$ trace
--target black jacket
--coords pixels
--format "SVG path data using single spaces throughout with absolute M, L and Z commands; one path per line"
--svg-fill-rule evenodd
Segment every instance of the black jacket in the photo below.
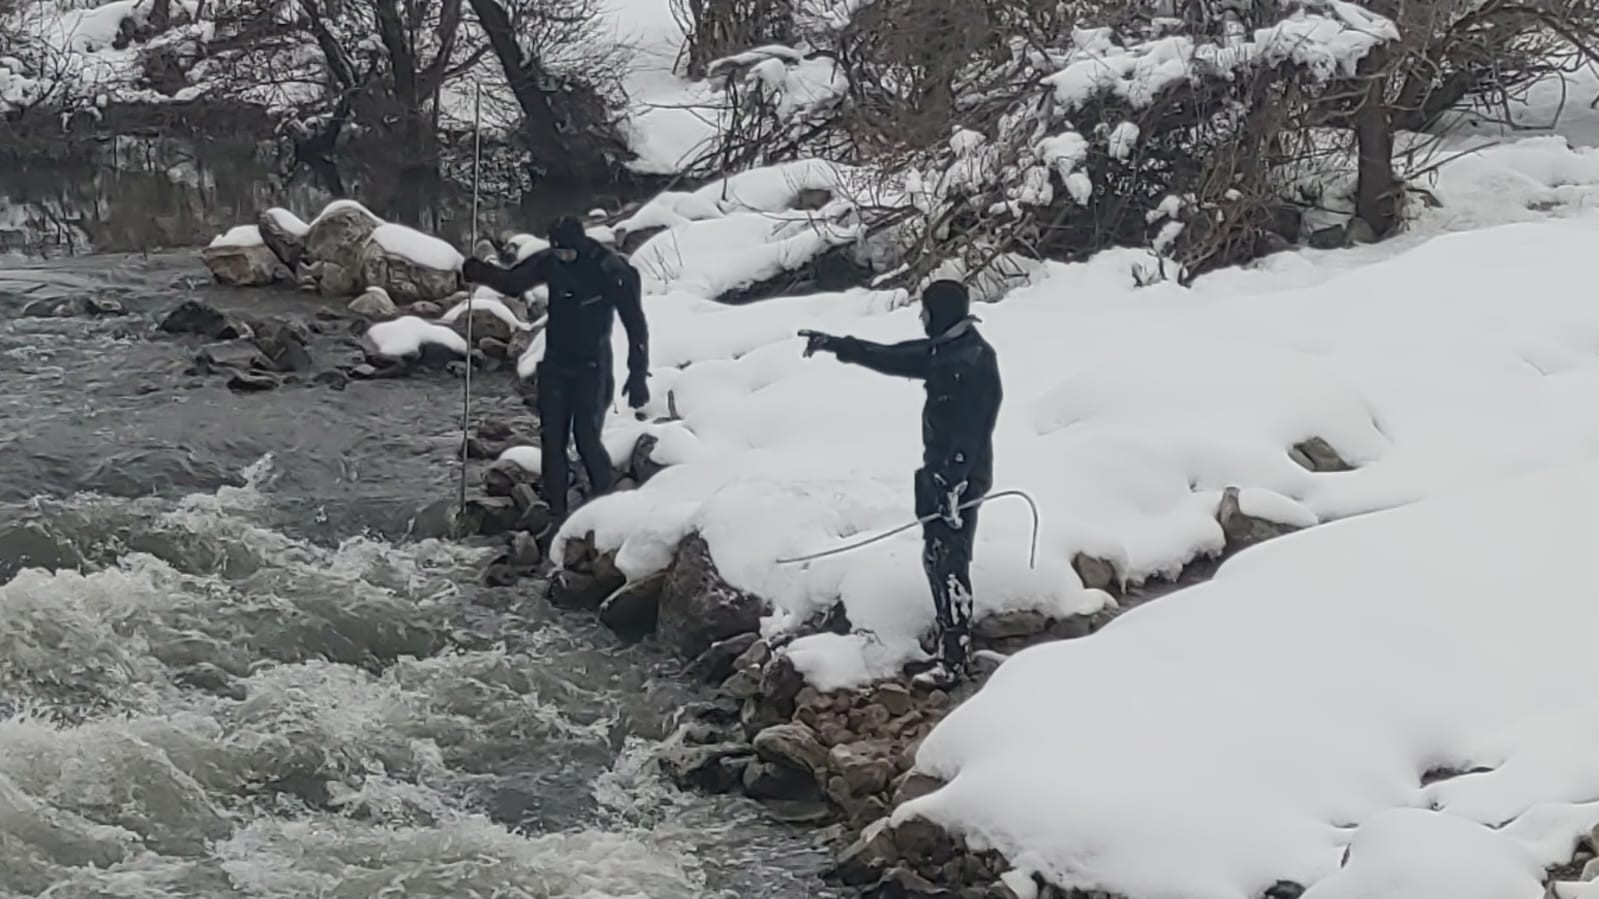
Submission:
M 641 279 L 636 269 L 615 253 L 595 243 L 571 263 L 562 263 L 549 251 L 539 251 L 508 270 L 469 258 L 462 271 L 468 281 L 485 285 L 507 296 L 518 296 L 540 283 L 549 285 L 549 303 L 544 361 L 559 368 L 583 368 L 597 363 L 608 368 L 611 359 L 610 338 L 615 316 L 620 316 L 628 336 L 628 369 L 631 374 L 644 374 L 649 368 L 647 326 L 641 303 Z
M 1003 396 L 996 353 L 967 319 L 937 338 L 925 338 L 888 345 L 852 338 L 839 338 L 833 352 L 840 361 L 857 364 L 885 374 L 923 380 L 926 394 L 922 417 L 923 465 L 930 474 L 939 476 L 952 487 L 965 482 L 964 500 L 984 495 L 992 484 L 993 434 Z

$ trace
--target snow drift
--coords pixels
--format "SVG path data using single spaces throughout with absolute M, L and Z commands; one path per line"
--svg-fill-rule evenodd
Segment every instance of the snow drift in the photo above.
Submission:
M 1126 614 L 1093 636 L 1026 649 L 1003 664 L 978 695 L 952 712 L 922 745 L 917 767 L 950 783 L 895 812 L 940 822 L 1060 885 L 1147 899 L 1247 899 L 1282 879 L 1309 886 L 1309 899 L 1538 899 L 1543 867 L 1569 861 L 1578 835 L 1599 821 L 1599 759 L 1592 754 L 1599 718 L 1591 687 L 1599 667 L 1587 645 L 1599 618 L 1592 596 L 1591 543 L 1599 527 L 1599 462 L 1536 473 L 1293 535 L 1245 552 L 1224 565 L 1216 579 Z

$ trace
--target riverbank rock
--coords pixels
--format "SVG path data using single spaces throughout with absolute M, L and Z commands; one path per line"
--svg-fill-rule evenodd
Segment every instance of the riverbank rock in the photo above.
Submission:
M 468 312 L 464 312 L 449 322 L 449 326 L 464 338 L 467 336 L 468 318 L 470 317 L 471 338 L 475 341 L 490 338 L 499 341 L 508 346 L 515 330 L 508 322 L 486 309 L 474 308 Z
M 276 318 L 253 323 L 251 340 L 268 360 L 268 368 L 279 373 L 302 372 L 312 367 L 312 359 L 308 346 L 311 335 L 303 325 L 289 320 Z
M 614 551 L 602 552 L 596 549 L 592 532 L 583 537 L 568 540 L 563 551 L 563 563 L 551 581 L 548 596 L 552 604 L 560 608 L 595 612 L 611 594 L 625 585 L 628 578 L 616 567 Z
M 441 300 L 456 292 L 460 283 L 459 268 L 463 259 L 450 245 L 439 239 L 397 224 L 381 224 L 372 229 L 360 251 L 360 274 L 365 284 L 383 287 L 394 301 L 401 304 Z
M 194 334 L 217 340 L 227 340 L 247 336 L 250 330 L 241 323 L 235 321 L 210 305 L 194 300 L 185 300 L 164 317 L 158 327 L 161 331 L 174 334 Z
M 666 576 L 663 571 L 640 579 L 626 583 L 606 598 L 599 609 L 599 620 L 624 639 L 639 639 L 654 632 L 657 625 L 660 595 Z
M 308 266 L 311 279 L 323 296 L 336 297 L 349 296 L 359 292 L 363 256 L 368 240 L 382 222 L 363 206 L 352 201 L 337 201 L 328 205 L 308 227 L 302 260 Z
M 1217 519 L 1223 531 L 1226 551 L 1231 554 L 1268 540 L 1314 525 L 1316 521 L 1314 516 L 1286 499 L 1269 495 L 1270 502 L 1245 502 L 1261 495 L 1253 491 L 1247 495 L 1235 486 L 1224 490 L 1217 512 Z
M 398 308 L 385 289 L 381 287 L 370 287 L 348 305 L 351 312 L 371 320 L 387 320 L 398 316 Z
M 1355 468 L 1344 460 L 1328 442 L 1319 437 L 1314 437 L 1294 445 L 1289 451 L 1289 455 L 1298 464 L 1310 472 L 1327 473 L 1350 471 Z
M 297 270 L 305 251 L 306 236 L 310 227 L 290 211 L 281 208 L 270 208 L 258 215 L 257 226 L 263 242 L 290 272 Z
M 202 260 L 218 284 L 237 287 L 264 286 L 289 278 L 289 274 L 277 257 L 264 243 L 256 226 L 240 226 L 219 237 L 201 251 Z
M 696 533 L 688 536 L 679 544 L 662 589 L 658 629 L 661 638 L 685 657 L 693 658 L 704 652 L 715 642 L 758 629 L 765 605 L 759 598 L 734 588 L 723 580 L 716 568 L 707 543 L 702 536 Z

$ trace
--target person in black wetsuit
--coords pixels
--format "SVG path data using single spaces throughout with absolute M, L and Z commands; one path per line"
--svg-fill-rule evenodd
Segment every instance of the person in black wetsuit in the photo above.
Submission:
M 922 417 L 923 463 L 914 478 L 915 513 L 923 522 L 923 564 L 933 595 L 938 627 L 937 663 L 922 678 L 938 683 L 949 683 L 964 674 L 969 660 L 972 593 L 969 571 L 974 546 L 978 507 L 960 508 L 963 504 L 982 498 L 991 487 L 993 460 L 992 437 L 1003 395 L 996 353 L 975 328 L 966 287 L 946 279 L 929 285 L 922 295 L 922 321 L 927 337 L 888 345 L 804 330 L 806 357 L 818 351 L 832 352 L 841 362 L 857 364 L 881 373 L 923 380 L 926 394 Z
M 471 257 L 461 268 L 466 282 L 488 286 L 506 296 L 517 296 L 541 283 L 549 286 L 549 298 L 545 353 L 537 368 L 537 409 L 540 419 L 542 462 L 541 491 L 557 521 L 567 513 L 568 468 L 567 446 L 574 439 L 596 497 L 611 488 L 611 463 L 601 441 L 602 424 L 615 392 L 611 338 L 614 317 L 620 317 L 628 335 L 628 379 L 623 390 L 631 407 L 639 410 L 649 401 L 647 324 L 642 308 L 640 275 L 630 263 L 587 235 L 582 223 L 568 215 L 557 220 L 549 230 L 550 250 L 537 252 L 508 270 Z

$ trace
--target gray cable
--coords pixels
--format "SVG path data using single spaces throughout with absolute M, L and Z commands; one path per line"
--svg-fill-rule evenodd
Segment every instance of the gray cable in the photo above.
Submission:
M 933 521 L 941 516 L 934 513 L 860 541 L 840 547 L 804 556 L 777 560 L 776 564 L 791 564 L 805 562 L 852 551 L 886 539 L 909 529 Z M 1028 494 L 1020 490 L 1007 490 L 987 495 L 960 505 L 958 509 L 962 510 L 981 505 L 991 500 L 1013 496 L 1025 499 L 1030 509 L 1033 521 L 1029 562 L 1029 569 L 1036 568 L 1036 556 L 1039 527 L 1039 513 L 1035 502 Z

